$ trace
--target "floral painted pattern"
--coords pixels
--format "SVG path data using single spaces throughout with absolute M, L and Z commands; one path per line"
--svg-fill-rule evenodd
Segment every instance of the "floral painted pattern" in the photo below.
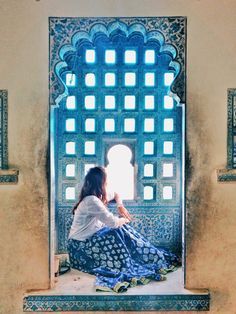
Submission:
M 175 255 L 166 250 L 156 247 L 129 225 L 124 226 L 116 229 L 106 227 L 100 230 L 90 238 L 84 241 L 80 241 L 73 239 L 69 239 L 68 244 L 68 250 L 70 259 L 71 267 L 81 271 L 96 275 L 95 286 L 97 290 L 121 292 L 126 291 L 128 287 L 134 286 L 138 284 L 145 284 L 152 280 L 162 281 L 166 279 L 165 275 L 167 272 L 175 270 L 179 262 L 179 258 Z

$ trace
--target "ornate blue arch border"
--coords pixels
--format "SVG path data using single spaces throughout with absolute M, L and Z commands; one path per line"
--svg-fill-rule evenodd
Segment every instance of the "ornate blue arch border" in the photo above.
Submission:
M 65 64 L 63 61 L 63 55 L 65 51 L 73 49 L 71 44 L 76 41 L 76 33 L 84 34 L 84 37 L 89 39 L 89 34 L 93 37 L 93 29 L 98 28 L 103 32 L 110 31 L 114 28 L 119 28 L 127 32 L 131 31 L 146 32 L 150 32 L 151 36 L 155 36 L 161 43 L 163 51 L 170 54 L 173 58 L 172 66 L 178 68 L 177 71 L 178 75 L 175 80 L 172 86 L 172 93 L 178 95 L 180 103 L 186 103 L 186 92 L 185 88 L 186 84 L 186 58 L 185 54 L 186 40 L 186 17 L 136 17 L 132 18 L 126 17 L 116 18 L 118 17 L 90 17 L 82 18 L 78 17 L 74 18 L 69 18 L 51 17 L 49 20 L 50 46 L 50 72 L 49 76 L 50 88 L 50 105 L 58 105 L 58 97 L 64 94 L 65 86 L 59 77 L 59 73 Z M 124 29 L 124 25 L 127 25 L 127 29 Z M 154 34 L 153 29 L 158 30 Z

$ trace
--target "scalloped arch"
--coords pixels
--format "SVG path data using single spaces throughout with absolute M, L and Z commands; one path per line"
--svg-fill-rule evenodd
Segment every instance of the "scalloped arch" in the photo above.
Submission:
M 157 41 L 160 46 L 160 53 L 167 53 L 171 56 L 172 60 L 169 65 L 171 67 L 175 70 L 175 79 L 181 71 L 181 66 L 179 62 L 175 60 L 177 55 L 177 51 L 174 45 L 165 43 L 165 38 L 163 34 L 159 31 L 155 30 L 148 31 L 143 24 L 137 22 L 130 25 L 129 26 L 123 22 L 119 21 L 115 21 L 106 26 L 105 24 L 101 23 L 97 23 L 91 27 L 91 28 L 88 32 L 84 31 L 76 31 L 71 37 L 71 44 L 66 44 L 62 46 L 59 50 L 59 56 L 61 60 L 55 66 L 55 72 L 64 88 L 64 91 L 56 97 L 55 102 L 56 106 L 59 106 L 60 102 L 64 97 L 68 96 L 68 89 L 61 77 L 61 74 L 66 71 L 68 66 L 65 60 L 65 55 L 69 53 L 73 54 L 76 53 L 76 47 L 79 42 L 86 41 L 93 43 L 97 35 L 101 33 L 109 38 L 112 34 L 114 32 L 118 30 L 122 31 L 127 37 L 134 33 L 140 33 L 144 38 L 144 42 L 146 43 L 149 41 Z M 180 98 L 176 93 L 170 92 L 170 94 L 179 104 Z

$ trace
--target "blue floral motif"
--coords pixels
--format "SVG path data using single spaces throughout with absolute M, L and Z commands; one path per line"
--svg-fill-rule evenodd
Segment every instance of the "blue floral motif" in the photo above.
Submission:
M 128 225 L 119 228 L 113 229 L 106 227 L 100 230 L 90 238 L 84 241 L 80 241 L 73 239 L 69 239 L 68 244 L 68 250 L 72 268 L 73 268 L 96 275 L 96 280 L 95 285 L 97 290 L 112 290 L 116 292 L 122 292 L 134 284 L 133 281 L 141 284 L 146 283 L 151 280 L 164 280 L 163 273 L 165 274 L 169 271 L 174 270 L 179 261 L 177 256 L 165 250 L 154 246 L 144 237 L 138 233 L 135 229 Z

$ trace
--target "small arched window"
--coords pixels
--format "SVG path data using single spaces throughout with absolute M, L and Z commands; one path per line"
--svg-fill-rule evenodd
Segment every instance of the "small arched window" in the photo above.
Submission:
M 134 173 L 134 168 L 131 163 L 132 153 L 130 149 L 125 145 L 119 144 L 114 146 L 109 150 L 107 155 L 108 163 L 107 168 L 106 166 L 108 177 L 108 185 L 110 189 L 116 192 L 120 195 L 123 200 L 134 200 L 134 180 L 135 182 Z

